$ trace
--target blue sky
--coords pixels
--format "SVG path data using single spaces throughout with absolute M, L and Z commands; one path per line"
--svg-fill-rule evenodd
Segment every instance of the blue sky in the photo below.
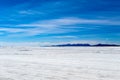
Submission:
M 64 42 L 89 43 L 119 43 L 120 45 L 120 0 L 0 0 L 0 42 L 16 42 L 32 42 L 37 43 L 35 42 L 46 43 Z

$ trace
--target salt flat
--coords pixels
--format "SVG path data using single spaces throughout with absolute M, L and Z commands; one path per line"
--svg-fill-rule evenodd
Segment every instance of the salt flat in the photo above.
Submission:
M 1 47 L 0 50 L 0 80 L 120 80 L 120 47 Z

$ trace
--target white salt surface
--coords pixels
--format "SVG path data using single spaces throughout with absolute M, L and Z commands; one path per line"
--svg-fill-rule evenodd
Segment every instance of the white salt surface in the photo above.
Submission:
M 1 47 L 0 50 L 0 80 L 120 80 L 120 47 Z

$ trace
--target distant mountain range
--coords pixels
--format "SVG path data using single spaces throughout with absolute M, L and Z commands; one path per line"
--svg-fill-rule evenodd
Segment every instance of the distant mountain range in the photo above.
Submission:
M 89 44 L 61 44 L 57 45 L 50 45 L 53 47 L 61 47 L 74 46 L 89 46 L 93 47 L 102 46 L 100 47 L 104 46 L 102 47 L 107 46 L 120 46 L 120 45 L 114 44 L 97 44 L 93 45 Z

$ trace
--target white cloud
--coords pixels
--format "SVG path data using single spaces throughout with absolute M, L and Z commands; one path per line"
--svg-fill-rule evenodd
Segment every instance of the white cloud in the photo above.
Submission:
M 73 36 L 67 35 L 65 36 L 53 36 L 53 38 L 63 38 L 61 39 L 66 38 L 64 39 L 69 38 L 67 39 L 74 38 L 79 38 L 77 36 Z
M 90 28 L 82 26 L 80 27 L 81 26 L 77 26 L 77 24 L 93 24 L 108 25 L 120 25 L 120 21 L 105 20 L 89 19 L 84 19 L 73 17 L 69 17 L 71 18 L 61 18 L 57 19 L 45 20 L 41 20 L 33 22 L 34 23 L 27 24 L 11 25 L 9 26 L 15 26 L 16 28 L 0 28 L 0 31 L 3 31 L 12 33 L 16 33 L 20 32 L 24 34 L 26 36 L 32 36 L 42 34 L 49 34 L 53 33 L 51 34 L 63 33 L 76 32 L 82 30 L 82 28 L 89 29 L 94 29 L 94 27 L 91 27 L 93 28 L 88 27 Z M 27 27 L 28 28 L 23 28 L 23 27 Z M 101 28 L 99 27 L 95 27 L 96 28 Z M 77 28 L 79 27 L 79 29 L 75 29 Z M 18 26 L 20 28 L 17 28 Z M 34 28 L 29 28 L 32 27 Z M 16 35 L 18 34 L 13 34 Z
M 22 10 L 17 12 L 22 15 L 32 15 L 41 14 L 45 14 L 43 12 L 32 10 Z
M 59 27 L 67 25 L 71 25 L 82 24 L 93 24 L 106 25 L 120 25 L 120 21 L 106 20 L 91 19 L 85 19 L 70 17 L 72 18 L 62 18 L 58 19 L 46 20 L 40 21 L 42 20 L 38 21 L 34 22 L 35 23 L 27 24 L 21 24 L 18 26 L 28 26 L 41 27 L 45 27 L 43 28 L 47 27 L 48 28 Z
M 24 29 L 12 28 L 0 28 L 0 31 L 3 31 L 13 33 L 21 32 L 26 31 Z

